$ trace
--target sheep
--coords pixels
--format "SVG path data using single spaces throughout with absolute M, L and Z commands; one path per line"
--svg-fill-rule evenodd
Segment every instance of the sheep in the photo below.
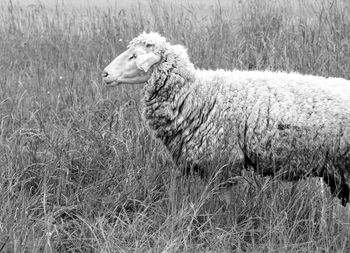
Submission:
M 330 78 L 292 73 L 264 71 L 220 70 L 203 70 L 195 68 L 191 62 L 186 49 L 181 45 L 172 45 L 163 37 L 157 33 L 144 33 L 130 41 L 127 50 L 114 59 L 104 70 L 102 74 L 103 80 L 107 86 L 112 87 L 122 84 L 145 83 L 143 91 L 143 117 L 154 136 L 163 143 L 177 165 L 208 176 L 208 168 L 225 166 L 231 174 L 238 175 L 243 168 L 251 169 L 263 176 L 277 176 L 284 180 L 298 180 L 309 176 L 322 177 L 334 195 L 338 196 L 345 207 L 349 201 L 350 189 L 347 183 L 350 173 L 350 81 L 340 78 Z

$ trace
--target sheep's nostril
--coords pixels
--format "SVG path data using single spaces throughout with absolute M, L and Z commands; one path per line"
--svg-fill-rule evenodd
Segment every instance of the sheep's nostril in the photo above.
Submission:
M 104 71 L 102 73 L 102 78 L 106 78 L 108 76 L 108 72 Z

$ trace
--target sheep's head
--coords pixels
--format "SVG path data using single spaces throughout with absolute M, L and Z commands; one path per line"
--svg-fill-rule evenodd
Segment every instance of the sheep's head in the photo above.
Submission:
M 147 82 L 151 75 L 152 71 L 154 65 L 161 61 L 160 50 L 161 46 L 166 44 L 165 39 L 156 33 L 144 33 L 139 36 L 130 42 L 128 49 L 112 61 L 103 71 L 102 76 L 105 83 L 109 86 L 115 86 L 122 83 L 127 84 L 143 83 Z

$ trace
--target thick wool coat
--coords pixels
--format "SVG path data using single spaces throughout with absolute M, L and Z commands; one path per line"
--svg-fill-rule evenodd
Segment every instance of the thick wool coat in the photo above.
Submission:
M 329 78 L 291 73 L 263 71 L 215 70 L 205 70 L 195 69 L 184 47 L 180 45 L 172 45 L 157 33 L 144 33 L 131 41 L 129 47 L 141 44 L 151 48 L 157 54 L 161 56 L 161 61 L 153 67 L 151 76 L 144 89 L 144 118 L 157 139 L 161 140 L 179 166 L 198 168 L 208 174 L 225 165 L 232 174 L 238 174 L 243 167 L 250 167 L 263 175 L 277 175 L 286 180 L 295 180 L 309 176 L 321 176 L 330 187 L 333 193 L 338 193 L 344 204 L 349 201 L 349 188 L 346 183 L 350 173 L 350 81 L 339 78 Z

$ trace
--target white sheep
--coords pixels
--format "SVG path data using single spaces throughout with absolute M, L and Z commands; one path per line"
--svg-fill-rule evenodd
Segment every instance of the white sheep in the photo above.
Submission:
M 276 175 L 286 180 L 295 180 L 309 176 L 320 176 L 329 185 L 333 194 L 337 194 L 344 206 L 349 200 L 349 186 L 345 183 L 350 173 L 350 81 L 339 78 L 327 78 L 302 74 L 264 71 L 214 70 L 197 70 L 190 61 L 186 49 L 180 45 L 172 45 L 157 33 L 143 33 L 131 41 L 126 51 L 121 54 L 106 67 L 102 75 L 107 86 L 115 86 L 119 84 L 145 83 L 143 101 L 143 116 L 156 138 L 160 139 L 171 154 L 177 165 L 206 172 L 211 168 L 217 168 L 224 165 L 235 175 L 244 167 L 250 167 L 262 175 Z

